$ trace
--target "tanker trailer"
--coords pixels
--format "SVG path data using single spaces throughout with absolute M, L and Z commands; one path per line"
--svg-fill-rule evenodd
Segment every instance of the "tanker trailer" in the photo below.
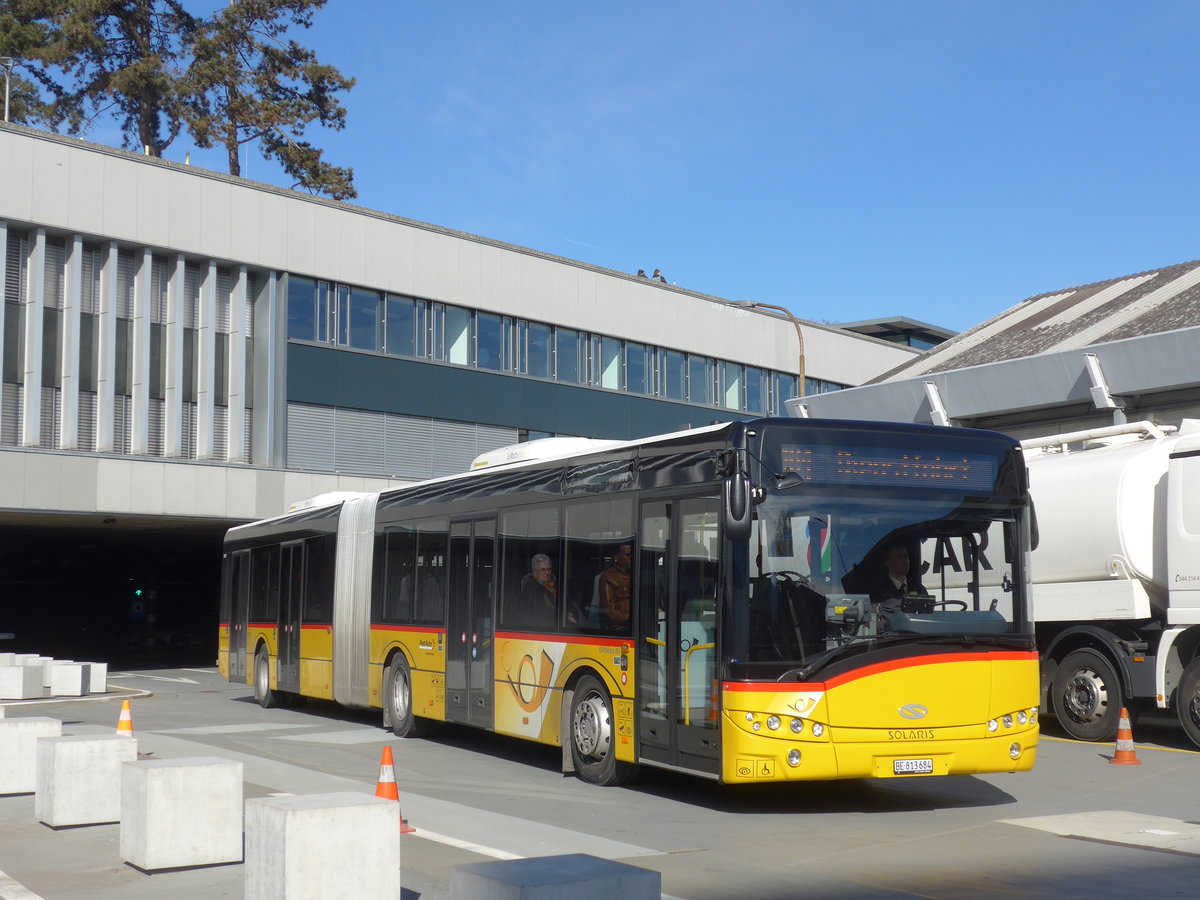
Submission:
M 1094 742 L 1114 739 L 1121 707 L 1174 709 L 1189 738 L 1200 746 L 1200 422 L 1185 419 L 1178 430 L 1143 422 L 1024 441 L 1039 538 L 1031 559 L 1033 610 L 1042 662 L 1043 704 L 1071 737 Z

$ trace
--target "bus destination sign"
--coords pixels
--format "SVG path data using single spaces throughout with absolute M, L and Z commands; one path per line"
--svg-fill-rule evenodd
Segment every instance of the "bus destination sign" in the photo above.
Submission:
M 783 472 L 795 472 L 814 484 L 858 484 L 876 486 L 884 485 L 932 488 L 952 488 L 976 491 L 989 491 L 993 489 L 996 475 L 996 459 L 990 456 L 977 456 L 933 450 L 917 450 L 876 446 L 870 447 L 843 446 L 839 447 L 782 444 L 780 448 Z

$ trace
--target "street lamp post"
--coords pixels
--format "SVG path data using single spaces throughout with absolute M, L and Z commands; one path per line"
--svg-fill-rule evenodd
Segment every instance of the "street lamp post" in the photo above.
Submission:
M 792 323 L 796 331 L 798 343 L 798 376 L 799 380 L 798 391 L 800 397 L 806 396 L 805 375 L 805 362 L 804 341 L 799 320 L 786 308 L 772 304 L 749 300 L 733 301 L 733 305 L 743 308 L 761 308 L 775 310 L 784 314 Z
M 14 58 L 10 57 L 0 57 L 0 66 L 4 71 L 5 86 L 4 107 L 4 121 L 9 122 L 10 100 L 10 87 L 11 71 L 16 62 Z

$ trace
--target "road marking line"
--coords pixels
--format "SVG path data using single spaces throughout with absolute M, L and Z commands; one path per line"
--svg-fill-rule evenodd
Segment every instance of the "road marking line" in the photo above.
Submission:
M 137 677 L 166 682 L 180 683 L 199 684 L 194 680 L 183 677 L 171 677 L 129 672 L 108 673 L 108 679 L 132 677 Z
M 0 900 L 44 900 L 41 896 L 30 891 L 5 873 L 0 870 Z
M 1098 811 L 1051 816 L 996 820 L 1002 823 L 1041 830 L 1061 836 L 1161 851 L 1200 856 L 1200 825 L 1180 820 L 1116 810 Z
M 235 724 L 187 727 L 170 729 L 142 729 L 161 734 L 193 734 L 197 735 L 245 733 L 323 727 L 298 723 L 242 723 Z
M 345 730 L 289 735 L 272 736 L 272 740 L 291 741 L 328 744 L 341 744 L 345 745 L 395 741 L 395 737 L 390 731 L 384 731 L 380 728 L 355 728 Z
M 1168 747 L 1157 745 L 1133 744 L 1136 750 L 1169 752 L 1200 755 L 1200 749 L 1195 749 Z M 1084 745 L 1103 746 L 1096 742 L 1084 741 L 1041 734 L 1038 741 L 1066 743 Z

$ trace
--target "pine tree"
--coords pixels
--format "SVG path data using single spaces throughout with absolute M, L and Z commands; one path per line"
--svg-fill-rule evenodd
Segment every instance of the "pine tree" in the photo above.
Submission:
M 351 169 L 332 166 L 322 158 L 322 151 L 303 139 L 306 126 L 314 121 L 334 130 L 344 129 L 346 113 L 336 95 L 353 87 L 354 80 L 343 76 L 336 67 L 321 64 L 312 51 L 285 37 L 290 26 L 311 27 L 313 13 L 324 5 L 325 0 L 238 0 L 200 24 L 192 46 L 193 60 L 187 72 L 187 127 L 198 147 L 222 146 L 226 149 L 230 174 L 240 175 L 240 147 L 256 141 L 264 158 L 276 160 L 298 186 L 339 199 L 356 197 Z
M 197 22 L 177 0 L 9 0 L 5 11 L 23 31 L 24 45 L 14 51 L 50 96 L 39 109 L 39 116 L 51 126 L 75 135 L 87 131 L 99 116 L 110 113 L 117 117 L 123 131 L 123 146 L 159 156 L 181 130 L 182 103 L 180 78 L 184 56 Z

